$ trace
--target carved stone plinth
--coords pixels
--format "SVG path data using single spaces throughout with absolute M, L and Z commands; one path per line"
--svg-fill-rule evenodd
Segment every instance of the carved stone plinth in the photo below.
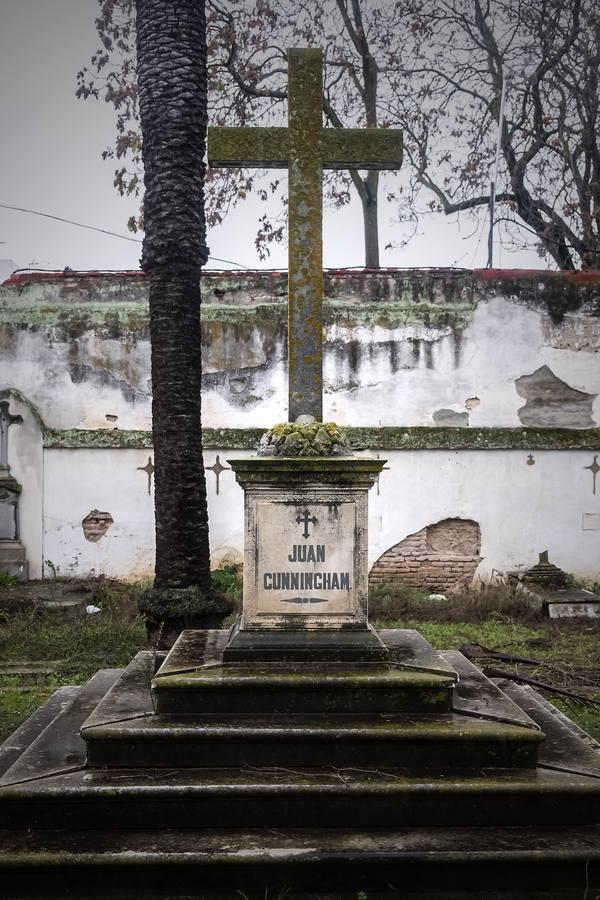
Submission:
M 367 493 L 385 464 L 382 460 L 345 457 L 281 458 L 259 457 L 229 461 L 245 494 L 244 594 L 240 630 L 278 630 L 367 629 L 368 560 L 367 555 Z
M 26 551 L 20 541 L 4 541 L 0 540 L 0 572 L 4 572 L 16 578 L 18 582 L 27 582 L 29 579 L 29 564 L 26 558 Z
M 29 574 L 29 565 L 26 559 L 25 549 L 19 539 L 19 525 L 18 506 L 21 490 L 20 484 L 10 474 L 7 466 L 5 475 L 0 475 L 0 571 L 14 577 L 20 582 L 28 582 Z
M 386 653 L 368 625 L 367 494 L 385 464 L 382 460 L 345 457 L 258 457 L 229 461 L 245 494 L 245 536 L 243 610 L 224 657 L 230 661 L 293 659 L 298 647 L 313 662 L 321 655 L 332 661 L 373 661 Z

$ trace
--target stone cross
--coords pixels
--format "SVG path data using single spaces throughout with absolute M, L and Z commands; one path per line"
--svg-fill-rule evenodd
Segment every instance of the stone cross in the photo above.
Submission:
M 21 424 L 23 420 L 21 415 L 12 415 L 9 411 L 9 401 L 5 400 L 0 400 L 0 476 L 9 474 L 8 455 L 8 431 L 10 426 L 14 424 Z
M 322 421 L 322 337 L 323 327 L 322 304 L 323 282 L 322 239 L 322 169 L 399 169 L 402 159 L 402 136 L 400 131 L 389 129 L 343 129 L 322 127 L 322 51 L 318 49 L 293 49 L 288 52 L 288 128 L 231 128 L 213 127 L 208 130 L 208 163 L 214 167 L 289 168 L 288 221 L 288 371 L 289 419 L 294 422 L 299 415 L 308 414 Z

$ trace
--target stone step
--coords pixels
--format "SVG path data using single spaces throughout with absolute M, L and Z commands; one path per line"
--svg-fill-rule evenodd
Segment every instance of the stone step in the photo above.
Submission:
M 320 767 L 401 767 L 413 773 L 430 769 L 535 768 L 539 744 L 544 734 L 531 728 L 473 718 L 453 713 L 421 716 L 316 716 L 208 717 L 176 717 L 160 715 L 100 725 L 83 725 L 82 735 L 87 745 L 87 761 L 90 766 L 128 767 L 241 767 L 245 766 Z
M 46 726 L 6 770 L 0 781 L 0 785 L 33 779 L 75 768 L 85 764 L 85 744 L 79 733 L 81 726 L 123 670 L 119 669 L 105 669 L 97 672 L 77 693 L 73 698 Z
M 351 827 L 475 826 L 585 826 L 600 822 L 600 779 L 543 770 L 480 770 L 477 774 L 451 773 L 409 776 L 401 769 L 300 769 L 249 767 L 181 770 L 83 769 L 0 786 L 0 829 L 56 827 L 57 822 L 68 823 L 70 828 L 142 828 L 158 822 L 161 828 L 199 828 L 218 822 L 220 827 L 254 827 L 258 821 L 264 828 L 297 827 Z
M 522 685 L 504 680 L 499 682 L 503 691 L 521 705 L 544 732 L 546 739 L 541 746 L 538 761 L 538 765 L 548 768 L 593 776 L 600 779 L 600 745 L 542 696 L 527 685 Z
M 190 829 L 178 831 L 102 829 L 91 831 L 55 830 L 16 831 L 1 835 L 0 876 L 4 895 L 24 900 L 75 897 L 79 900 L 105 900 L 109 883 L 112 900 L 137 900 L 151 896 L 155 900 L 187 900 L 198 895 L 198 885 L 202 884 L 202 897 L 340 897 L 355 899 L 362 892 L 368 897 L 399 897 L 393 886 L 402 884 L 402 896 L 417 900 L 525 900 L 582 900 L 587 887 L 589 900 L 597 895 L 600 885 L 600 834 L 592 829 L 472 828 L 380 829 L 279 829 L 275 832 L 256 827 L 242 830 Z
M 217 666 L 172 674 L 162 674 L 161 669 L 153 679 L 152 688 L 156 712 L 164 714 L 192 714 L 213 715 L 237 713 L 260 715 L 265 714 L 304 714 L 422 713 L 445 711 L 449 709 L 454 681 L 451 677 L 396 668 L 373 666 L 352 669 L 338 666 L 241 667 Z
M 4 774 L 42 732 L 77 696 L 82 688 L 78 686 L 65 686 L 58 689 L 49 697 L 47 701 L 30 716 L 0 745 L 0 777 Z

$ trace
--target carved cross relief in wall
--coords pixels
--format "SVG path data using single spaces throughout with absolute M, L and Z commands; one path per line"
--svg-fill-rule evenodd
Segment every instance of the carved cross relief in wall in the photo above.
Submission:
M 146 466 L 142 467 L 137 467 L 137 470 L 145 472 L 147 475 L 148 481 L 148 485 L 147 489 L 149 495 L 151 495 L 152 479 L 153 474 L 155 470 L 151 457 L 149 456 Z
M 600 466 L 598 463 L 598 455 L 594 455 L 593 461 L 591 465 L 583 467 L 586 469 L 591 471 L 593 476 L 593 494 L 596 495 L 596 480 L 597 476 L 600 471 Z
M 222 472 L 226 471 L 230 471 L 230 468 L 221 464 L 219 455 L 217 455 L 215 463 L 211 466 L 204 467 L 208 470 L 213 471 L 216 477 L 216 495 L 219 495 L 220 487 L 220 476 Z

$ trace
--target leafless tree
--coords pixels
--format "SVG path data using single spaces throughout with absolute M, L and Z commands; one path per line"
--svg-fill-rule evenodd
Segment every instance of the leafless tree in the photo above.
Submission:
M 401 127 L 404 131 L 408 166 L 398 188 L 385 192 L 400 223 L 416 223 L 425 210 L 474 214 L 489 204 L 489 185 L 493 172 L 503 78 L 507 87 L 506 117 L 501 131 L 501 165 L 498 173 L 497 210 L 505 238 L 517 246 L 534 245 L 559 268 L 600 267 L 600 153 L 598 144 L 600 21 L 596 0 L 280 0 L 208 0 L 209 110 L 214 124 L 280 123 L 287 94 L 286 49 L 292 45 L 319 45 L 327 49 L 323 107 L 327 126 Z M 137 125 L 137 89 L 132 61 L 132 0 L 99 0 L 102 9 L 97 22 L 103 45 L 89 70 L 80 72 L 78 94 L 104 96 L 117 110 L 117 140 L 104 154 L 119 160 L 115 183 L 120 192 L 139 191 L 140 140 Z M 378 173 L 333 172 L 326 177 L 326 197 L 335 207 L 347 204 L 354 190 L 363 205 L 366 265 L 379 265 L 378 211 L 381 188 Z M 210 226 L 221 222 L 230 208 L 255 191 L 265 201 L 279 194 L 280 183 L 243 170 L 208 172 L 207 221 Z M 255 241 L 260 254 L 267 255 L 269 242 L 284 237 L 285 224 L 265 212 Z

